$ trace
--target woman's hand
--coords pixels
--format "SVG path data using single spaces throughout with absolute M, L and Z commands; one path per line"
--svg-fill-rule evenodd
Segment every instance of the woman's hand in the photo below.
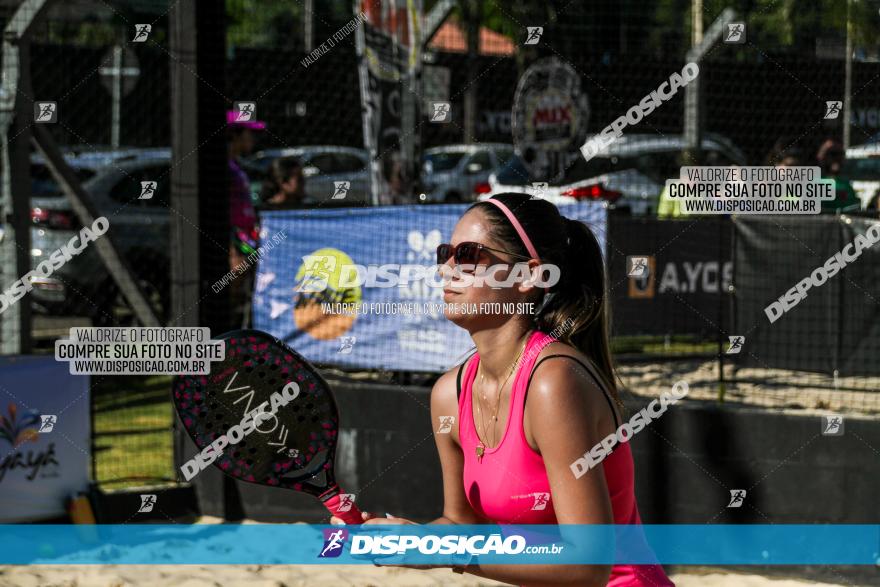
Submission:
M 380 517 L 368 512 L 363 511 L 362 514 L 363 524 L 383 524 L 387 525 L 394 524 L 410 524 L 415 525 L 417 523 L 407 519 L 395 517 L 386 514 L 386 517 Z M 330 523 L 334 525 L 344 525 L 344 522 L 339 518 L 335 516 L 331 516 Z

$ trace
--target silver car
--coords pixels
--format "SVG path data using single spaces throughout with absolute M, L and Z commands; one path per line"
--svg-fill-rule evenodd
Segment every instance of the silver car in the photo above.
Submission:
M 303 146 L 299 147 L 269 149 L 260 151 L 243 161 L 245 170 L 251 180 L 252 194 L 257 202 L 261 186 L 272 162 L 279 157 L 295 157 L 302 163 L 305 182 L 305 204 L 327 204 L 334 203 L 334 195 L 340 205 L 364 205 L 369 203 L 369 156 L 366 150 L 339 146 Z
M 605 202 L 614 209 L 637 216 L 654 215 L 665 180 L 679 177 L 680 167 L 687 164 L 684 154 L 686 144 L 682 135 L 633 134 L 622 136 L 600 151 L 588 161 L 580 152 L 570 153 L 570 162 L 562 179 L 541 185 L 541 178 L 532 178 L 526 167 L 518 157 L 514 157 L 497 173 L 490 176 L 488 189 L 481 189 L 480 200 L 502 192 L 520 192 L 542 197 L 555 204 L 569 203 L 572 199 Z M 704 159 L 702 164 L 716 166 L 745 165 L 746 156 L 725 137 L 706 133 L 702 141 Z
M 491 174 L 499 170 L 514 154 L 513 146 L 506 144 L 484 143 L 468 145 L 450 145 L 425 150 L 423 158 L 423 183 L 426 196 L 424 202 L 451 203 L 473 201 L 476 186 L 487 182 Z

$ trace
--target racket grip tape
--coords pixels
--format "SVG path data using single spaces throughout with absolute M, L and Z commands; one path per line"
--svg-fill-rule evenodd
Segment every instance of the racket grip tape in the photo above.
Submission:
M 363 523 L 362 513 L 352 501 L 346 501 L 344 505 L 341 499 L 341 494 L 337 494 L 322 501 L 325 506 L 332 515 L 342 520 L 347 525 L 358 525 Z M 344 510 L 340 510 L 340 507 L 346 507 Z

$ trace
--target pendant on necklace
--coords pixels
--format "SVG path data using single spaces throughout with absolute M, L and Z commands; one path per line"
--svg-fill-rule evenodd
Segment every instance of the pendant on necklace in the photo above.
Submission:
M 476 447 L 475 451 L 479 462 L 481 462 L 481 460 L 484 454 L 485 448 L 485 447 L 481 441 Z

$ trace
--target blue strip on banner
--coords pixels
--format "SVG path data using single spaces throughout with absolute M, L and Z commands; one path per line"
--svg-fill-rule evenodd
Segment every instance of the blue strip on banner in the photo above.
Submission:
M 290 525 L 0 525 L 0 564 L 424 564 L 445 565 L 458 564 L 472 552 L 479 564 L 646 564 L 711 565 L 880 565 L 880 525 L 665 525 L 619 526 L 588 525 L 534 526 L 370 525 L 362 526 Z

